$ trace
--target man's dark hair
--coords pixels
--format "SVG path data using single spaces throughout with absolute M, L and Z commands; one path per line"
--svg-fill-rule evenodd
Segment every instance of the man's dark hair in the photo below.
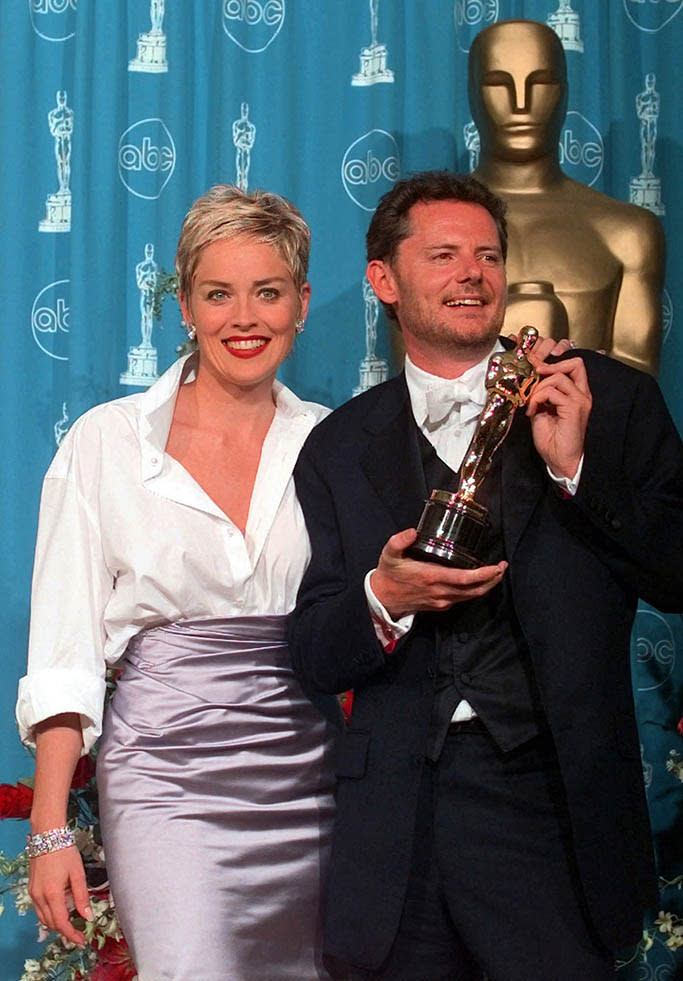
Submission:
M 377 259 L 391 263 L 395 260 L 400 243 L 411 234 L 409 211 L 416 203 L 449 200 L 480 205 L 489 212 L 497 227 L 503 258 L 507 257 L 507 228 L 505 203 L 472 175 L 458 175 L 445 170 L 420 172 L 397 182 L 393 188 L 382 196 L 370 223 L 366 236 L 366 250 L 368 262 Z M 387 318 L 397 320 L 392 306 L 383 303 Z

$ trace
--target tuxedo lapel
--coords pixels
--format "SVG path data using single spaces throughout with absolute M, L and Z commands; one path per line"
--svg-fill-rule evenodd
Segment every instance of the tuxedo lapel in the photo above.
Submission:
M 525 416 L 523 409 L 517 409 L 510 430 L 500 449 L 502 473 L 501 478 L 503 532 L 507 559 L 511 558 L 528 523 L 548 480 L 542 460 L 538 455 L 533 444 L 529 423 Z
M 422 511 L 428 493 L 418 446 L 416 430 L 409 397 L 403 374 L 382 387 L 379 399 L 365 421 L 365 428 L 370 434 L 369 442 L 361 458 L 361 466 L 367 478 L 384 504 L 392 514 L 397 526 L 397 531 L 416 526 Z

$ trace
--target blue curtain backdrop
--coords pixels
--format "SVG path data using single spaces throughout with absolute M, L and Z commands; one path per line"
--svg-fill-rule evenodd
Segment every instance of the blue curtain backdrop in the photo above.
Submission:
M 466 82 L 467 54 L 474 34 L 492 22 L 518 16 L 543 21 L 562 11 L 575 26 L 565 33 L 571 97 L 561 150 L 566 173 L 618 199 L 629 200 L 630 180 L 641 173 L 640 126 L 635 100 L 653 73 L 659 102 L 654 173 L 660 180 L 669 258 L 663 305 L 665 334 L 660 381 L 674 417 L 683 424 L 683 332 L 680 326 L 683 292 L 677 261 L 683 249 L 683 149 L 680 136 L 682 96 L 678 66 L 683 35 L 683 0 L 383 0 L 168 0 L 2 0 L 0 8 L 3 126 L 0 174 L 4 228 L 0 239 L 5 355 L 0 410 L 5 435 L 1 466 L 3 527 L 4 683 L 0 692 L 1 782 L 30 774 L 32 762 L 18 743 L 12 716 L 17 681 L 24 669 L 33 545 L 41 480 L 63 432 L 88 406 L 137 390 L 129 384 L 168 367 L 182 338 L 178 308 L 169 300 L 144 347 L 150 285 L 163 270 L 171 271 L 179 226 L 191 201 L 215 182 L 236 182 L 277 191 L 296 201 L 312 227 L 312 307 L 306 331 L 280 374 L 303 397 L 335 406 L 351 397 L 366 350 L 366 305 L 363 294 L 365 228 L 378 198 L 399 174 L 435 167 L 470 170 L 472 137 Z M 675 728 L 681 714 L 682 622 L 642 607 L 633 633 L 633 669 L 645 771 L 661 874 L 669 882 L 681 874 L 680 778 L 675 771 L 683 746 Z M 18 918 L 10 907 L 0 921 L 0 981 L 20 977 L 24 958 L 36 954 L 34 917 Z M 638 978 L 674 978 L 675 956 L 658 935 Z M 18 851 L 26 824 L 0 821 L 0 850 Z M 363 68 L 360 53 L 374 41 L 387 51 Z M 390 358 L 386 325 L 380 322 L 377 355 Z M 661 904 L 681 912 L 680 892 L 670 887 Z M 620 976 L 636 977 L 631 965 Z

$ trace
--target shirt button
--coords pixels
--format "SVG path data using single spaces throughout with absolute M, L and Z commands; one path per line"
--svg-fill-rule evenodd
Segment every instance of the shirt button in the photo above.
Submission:
M 460 675 L 460 680 L 465 684 L 469 685 L 472 680 L 472 675 L 468 672 L 462 672 Z
M 157 465 L 158 463 L 159 462 L 157 457 L 153 457 L 151 458 L 151 462 L 153 465 Z

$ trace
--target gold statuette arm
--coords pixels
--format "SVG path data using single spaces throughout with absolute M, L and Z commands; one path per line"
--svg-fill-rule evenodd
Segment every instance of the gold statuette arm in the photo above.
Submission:
M 615 250 L 623 265 L 623 276 L 615 313 L 611 349 L 607 352 L 625 363 L 656 376 L 658 370 L 662 335 L 661 294 L 665 261 L 665 241 L 660 221 L 643 209 L 637 220 L 613 239 Z

